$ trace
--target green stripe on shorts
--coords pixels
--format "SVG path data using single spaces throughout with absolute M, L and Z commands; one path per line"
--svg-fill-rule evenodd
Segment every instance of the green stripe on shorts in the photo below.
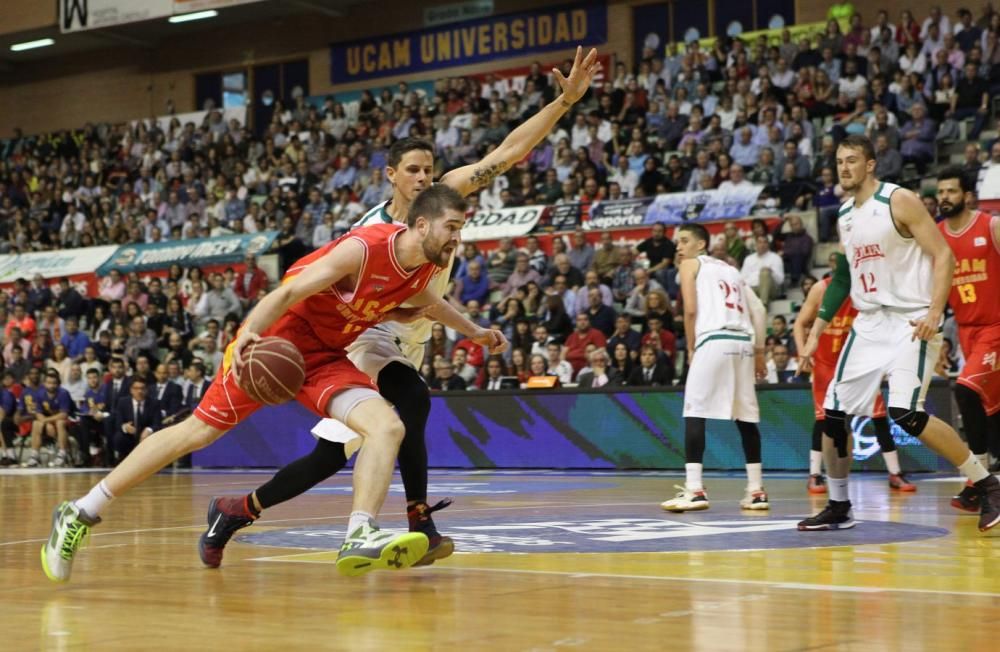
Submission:
M 834 402 L 834 410 L 839 410 L 840 406 L 836 391 L 836 385 L 841 380 L 846 361 L 855 338 L 855 332 L 852 327 L 846 344 L 840 358 L 835 378 L 833 382 Z
M 708 341 L 717 340 L 724 340 L 751 341 L 751 336 L 738 334 L 731 335 L 725 334 L 714 334 L 707 337 L 695 346 L 697 350 Z

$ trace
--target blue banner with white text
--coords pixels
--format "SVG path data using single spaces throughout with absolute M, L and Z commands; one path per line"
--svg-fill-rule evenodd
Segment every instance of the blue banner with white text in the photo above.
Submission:
M 242 262 L 248 254 L 261 255 L 269 250 L 278 233 L 277 231 L 266 231 L 250 234 L 240 234 L 224 235 L 211 238 L 180 240 L 156 243 L 123 245 L 103 264 L 97 270 L 97 274 L 101 276 L 107 275 L 113 267 L 124 274 L 133 271 L 146 271 L 164 269 L 175 263 L 185 267 L 232 263 Z
M 370 38 L 331 45 L 331 83 L 339 84 L 499 60 L 529 54 L 568 49 L 577 45 L 590 46 L 607 42 L 607 8 L 602 2 L 588 5 L 575 5 L 529 12 L 499 15 L 410 32 Z

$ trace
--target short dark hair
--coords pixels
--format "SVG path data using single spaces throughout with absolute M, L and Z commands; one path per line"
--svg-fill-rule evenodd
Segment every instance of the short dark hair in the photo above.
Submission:
M 707 250 L 710 243 L 710 236 L 708 231 L 703 225 L 692 223 L 688 223 L 679 227 L 678 231 L 683 231 L 692 234 L 695 238 L 704 242 Z
M 949 179 L 958 179 L 962 192 L 975 192 L 975 184 L 971 176 L 958 166 L 948 166 L 937 174 L 938 181 Z
M 394 168 L 398 166 L 402 158 L 407 152 L 417 150 L 427 151 L 433 155 L 434 149 L 433 144 L 429 141 L 425 139 L 416 137 L 405 137 L 391 144 L 389 151 L 387 165 Z
M 53 378 L 58 382 L 61 383 L 61 377 L 59 373 L 56 369 L 50 368 L 45 372 L 44 379 Z
M 436 184 L 418 194 L 411 207 L 407 217 L 407 226 L 414 226 L 418 217 L 423 217 L 429 220 L 442 217 L 447 210 L 454 210 L 464 214 L 467 209 L 467 203 L 460 193 L 448 186 L 441 184 Z
M 86 374 L 87 376 L 94 375 L 100 375 L 100 373 L 96 368 L 92 367 L 87 370 Z
M 853 134 L 846 137 L 839 145 L 839 147 L 845 147 L 851 149 L 861 150 L 865 157 L 865 160 L 875 160 L 876 156 L 874 148 L 870 139 L 865 136 L 858 134 Z

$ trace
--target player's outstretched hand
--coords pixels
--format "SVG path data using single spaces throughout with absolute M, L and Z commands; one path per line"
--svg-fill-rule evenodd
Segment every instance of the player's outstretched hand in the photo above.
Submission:
M 584 58 L 582 47 L 578 45 L 573 66 L 568 79 L 558 69 L 553 68 L 552 72 L 554 78 L 562 90 L 563 98 L 571 104 L 577 102 L 587 91 L 590 86 L 595 75 L 603 69 L 597 58 L 597 49 L 591 49 Z
M 411 308 L 400 307 L 385 313 L 384 319 L 404 323 L 410 323 L 426 317 L 429 307 Z
M 941 321 L 941 316 L 930 311 L 925 317 L 919 320 L 910 320 L 910 325 L 914 327 L 912 339 L 914 341 L 918 339 L 928 341 L 932 339 L 938 332 Z
M 234 371 L 238 375 L 244 365 L 243 352 L 248 345 L 261 339 L 258 334 L 245 330 L 241 330 L 233 345 L 233 358 L 232 362 Z
M 484 329 L 480 328 L 470 339 L 474 342 L 481 345 L 487 346 L 490 354 L 498 354 L 504 352 L 508 346 L 508 342 L 502 331 L 495 329 Z

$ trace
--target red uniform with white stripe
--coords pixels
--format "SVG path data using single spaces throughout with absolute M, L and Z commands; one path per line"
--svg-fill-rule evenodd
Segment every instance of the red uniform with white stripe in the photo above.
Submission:
M 978 210 L 970 222 L 959 232 L 951 232 L 945 219 L 938 225 L 955 256 L 956 264 L 949 301 L 957 322 L 960 344 L 966 362 L 957 381 L 980 394 L 986 414 L 992 415 L 1000 411 L 1000 244 L 994 235 L 999 218 Z
M 364 330 L 380 322 L 386 313 L 422 291 L 440 268 L 430 263 L 422 265 L 411 272 L 404 270 L 396 258 L 394 244 L 397 236 L 407 228 L 397 224 L 377 224 L 350 232 L 296 262 L 286 273 L 283 282 L 292 278 L 346 240 L 354 240 L 364 245 L 365 253 L 354 291 L 345 293 L 332 286 L 296 304 L 261 335 L 283 337 L 296 345 L 305 360 L 305 381 L 297 396 L 300 402 L 319 416 L 325 417 L 330 398 L 338 392 L 351 387 L 377 388 L 370 377 L 357 369 L 347 358 L 346 349 Z M 260 406 L 238 387 L 231 365 L 232 349 L 231 344 L 226 351 L 222 367 L 195 411 L 197 417 L 211 426 L 222 429 L 231 429 Z
M 848 296 L 844 301 L 819 339 L 817 349 L 813 357 L 812 387 L 813 391 L 815 419 L 820 420 L 826 419 L 823 405 L 827 389 L 834 377 L 835 367 L 842 348 L 858 311 Z M 887 415 L 883 398 L 880 392 L 876 397 L 874 413 L 875 418 Z M 826 289 L 831 283 L 831 277 L 818 282 Z

